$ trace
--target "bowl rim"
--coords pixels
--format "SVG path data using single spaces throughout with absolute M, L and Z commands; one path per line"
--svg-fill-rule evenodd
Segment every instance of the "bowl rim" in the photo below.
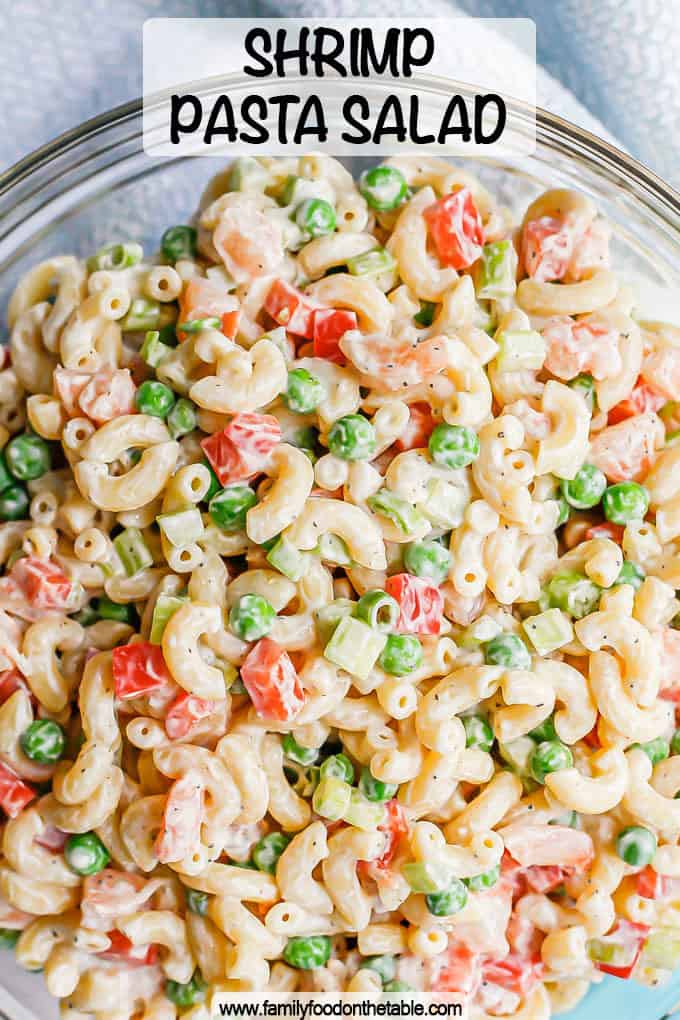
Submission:
M 639 187 L 647 191 L 673 215 L 680 217 L 680 192 L 639 160 L 591 132 L 541 107 L 535 106 L 536 142 L 547 141 L 556 134 L 562 139 L 578 144 L 592 157 L 599 158 L 619 177 L 625 176 L 630 186 L 631 180 Z M 138 117 L 143 113 L 143 99 L 139 97 L 100 113 L 63 132 L 21 158 L 0 174 L 0 196 L 31 174 L 101 132 Z M 433 76 L 421 75 L 420 80 L 424 86 L 436 87 L 449 86 L 454 83 Z M 512 99 L 511 104 L 520 117 L 531 117 L 534 109 L 523 102 Z M 162 100 L 162 94 L 152 98 Z M 412 83 L 417 84 L 415 77 Z

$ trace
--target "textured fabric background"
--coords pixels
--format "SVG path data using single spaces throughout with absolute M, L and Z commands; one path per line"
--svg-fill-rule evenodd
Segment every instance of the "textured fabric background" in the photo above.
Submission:
M 390 15 L 466 13 L 477 16 L 526 16 L 536 20 L 539 58 L 538 99 L 541 105 L 601 134 L 610 134 L 632 153 L 676 186 L 680 186 L 680 139 L 677 128 L 680 105 L 680 0 L 510 0 L 391 0 Z M 116 0 L 0 0 L 0 165 L 2 169 L 68 128 L 95 114 L 139 95 L 141 88 L 141 25 L 146 18 L 157 16 L 348 16 L 371 13 L 364 0 Z

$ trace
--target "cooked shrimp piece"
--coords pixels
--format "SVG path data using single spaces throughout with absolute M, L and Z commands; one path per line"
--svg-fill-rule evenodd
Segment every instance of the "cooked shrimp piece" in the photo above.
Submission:
M 95 929 L 108 926 L 117 917 L 133 913 L 141 909 L 146 902 L 163 884 L 160 879 L 148 880 L 138 875 L 120 871 L 113 868 L 107 868 L 84 879 L 81 907 L 84 925 Z
M 547 354 L 544 364 L 548 371 L 559 379 L 570 380 L 580 373 L 587 372 L 597 380 L 602 380 L 616 376 L 622 370 L 622 362 L 618 344 L 620 335 L 612 326 L 592 316 L 577 321 L 567 316 L 556 316 L 549 320 L 542 332 L 547 345 Z
M 641 373 L 643 378 L 650 388 L 670 400 L 680 400 L 680 347 L 666 347 L 651 353 L 644 358 Z
M 365 384 L 380 389 L 396 390 L 421 383 L 447 368 L 450 363 L 450 353 L 447 339 L 443 336 L 434 337 L 419 343 L 398 340 L 379 333 L 366 335 L 352 329 L 343 336 L 339 345 L 343 353 L 362 376 Z
M 191 279 L 186 285 L 180 298 L 179 323 L 185 323 L 193 320 L 214 317 L 220 319 L 222 332 L 231 339 L 236 333 L 235 325 L 238 320 L 239 308 L 239 301 L 226 290 L 224 286 L 208 279 L 197 277 Z M 186 339 L 187 334 L 178 329 L 177 334 L 180 341 Z
M 542 826 L 516 822 L 498 831 L 504 841 L 506 849 L 523 868 L 535 865 L 558 865 L 583 869 L 589 866 L 594 856 L 594 849 L 592 839 L 588 833 L 561 825 Z
M 224 210 L 212 235 L 213 244 L 230 276 L 239 284 L 248 283 L 261 276 L 274 272 L 284 258 L 283 237 L 279 225 L 258 209 L 255 203 L 244 202 L 239 205 L 229 206 Z
M 657 449 L 663 447 L 665 436 L 664 425 L 655 413 L 648 412 L 627 419 L 617 424 L 604 429 L 592 440 L 589 458 L 589 462 L 600 468 L 605 474 L 610 482 L 619 482 L 627 480 L 640 480 L 648 473 L 655 459 Z
M 155 844 L 155 853 L 161 863 L 176 862 L 194 852 L 200 840 L 200 830 L 203 817 L 203 785 L 198 774 L 189 771 L 185 776 L 174 782 L 168 795 L 160 831 Z
M 582 235 L 575 242 L 572 256 L 569 262 L 565 276 L 565 280 L 577 282 L 590 275 L 597 270 L 609 267 L 609 242 L 611 235 L 611 229 L 604 220 L 596 219 Z

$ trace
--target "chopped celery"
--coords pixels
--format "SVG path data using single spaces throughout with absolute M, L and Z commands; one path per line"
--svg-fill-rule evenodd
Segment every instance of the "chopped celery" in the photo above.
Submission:
M 660 928 L 652 931 L 646 940 L 643 950 L 642 961 L 644 965 L 663 970 L 675 970 L 680 963 L 680 933 L 677 929 L 669 928 Z
M 317 551 L 321 559 L 340 566 L 346 566 L 351 565 L 352 559 L 347 546 L 343 539 L 331 533 L 327 533 L 321 536 L 317 547 Z
M 145 340 L 141 348 L 140 353 L 141 358 L 152 368 L 157 367 L 166 356 L 171 352 L 172 348 L 161 342 L 159 330 L 149 330 L 146 334 Z
M 186 596 L 175 596 L 162 593 L 159 595 L 154 606 L 149 641 L 154 644 L 161 644 L 163 633 L 167 624 L 176 611 L 180 609 L 188 600 Z
M 121 270 L 135 265 L 140 262 L 143 257 L 143 249 L 141 245 L 135 242 L 109 245 L 101 249 L 94 255 L 87 259 L 87 268 L 90 273 L 99 270 Z
M 306 554 L 302 553 L 286 538 L 280 537 L 266 555 L 266 560 L 278 571 L 292 581 L 297 582 L 303 577 L 306 570 L 308 559 Z
M 526 618 L 522 625 L 533 646 L 540 655 L 547 655 L 573 640 L 573 627 L 567 615 L 557 608 L 552 608 L 540 614 Z
M 447 888 L 451 879 L 450 870 L 437 861 L 433 860 L 423 860 L 416 862 L 409 862 L 403 865 L 402 873 L 413 892 L 431 894 L 443 891 Z
M 387 635 L 374 630 L 359 620 L 346 616 L 339 623 L 324 650 L 324 656 L 336 665 L 362 680 L 366 680 L 375 664 L 387 641 Z
M 502 628 L 491 616 L 483 615 L 466 628 L 461 634 L 458 643 L 461 647 L 471 650 L 475 650 L 479 649 L 480 645 L 488 642 L 502 632 Z
M 125 332 L 156 330 L 160 324 L 161 308 L 159 302 L 144 298 L 134 298 L 126 315 L 120 322 L 121 329 Z
M 464 514 L 469 498 L 465 490 L 455 484 L 444 479 L 434 478 L 427 483 L 428 497 L 420 508 L 428 519 L 434 524 L 440 527 L 449 529 L 458 526 L 462 523 Z
M 507 239 L 484 245 L 480 262 L 477 297 L 481 299 L 495 300 L 512 296 L 516 287 L 517 254 L 511 241 Z
M 329 642 L 341 620 L 345 617 L 353 615 L 357 602 L 346 598 L 338 598 L 315 611 L 315 625 L 320 642 L 325 645 Z
M 377 829 L 384 819 L 385 811 L 382 804 L 369 801 L 359 790 L 352 789 L 349 805 L 343 815 L 343 820 L 349 824 L 363 830 L 370 831 Z
M 153 558 L 145 542 L 141 532 L 138 528 L 130 527 L 121 532 L 113 541 L 113 545 L 127 575 L 132 576 L 143 569 L 152 566 Z
M 502 332 L 496 337 L 499 349 L 496 358 L 496 365 L 500 371 L 538 370 L 542 367 L 546 354 L 546 347 L 545 342 L 541 334 L 533 330 L 507 330 Z
M 339 820 L 344 816 L 350 805 L 352 790 L 350 784 L 336 777 L 329 776 L 322 779 L 314 791 L 312 804 L 316 813 L 329 820 Z
M 409 502 L 386 488 L 382 488 L 374 495 L 368 498 L 368 504 L 371 510 L 386 517 L 402 531 L 407 534 L 423 533 L 428 531 L 427 520 L 422 513 Z
M 176 547 L 181 547 L 197 541 L 204 534 L 204 527 L 201 512 L 196 508 L 160 515 L 155 519 L 161 531 L 172 545 Z
M 268 178 L 267 170 L 255 159 L 251 157 L 240 157 L 234 161 L 230 168 L 228 180 L 228 191 L 264 191 Z
M 529 776 L 531 773 L 530 760 L 536 749 L 536 744 L 529 736 L 523 736 L 504 744 L 499 743 L 498 748 L 500 755 L 515 773 L 521 777 Z
M 395 258 L 385 249 L 379 247 L 346 260 L 349 274 L 356 276 L 372 276 L 393 271 L 397 264 Z

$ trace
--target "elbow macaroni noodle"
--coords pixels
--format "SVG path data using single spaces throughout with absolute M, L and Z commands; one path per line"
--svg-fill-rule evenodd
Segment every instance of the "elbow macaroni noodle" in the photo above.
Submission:
M 400 985 L 461 994 L 475 1019 L 545 1020 L 574 1006 L 613 958 L 617 968 L 649 982 L 673 969 L 680 857 L 680 730 L 674 730 L 680 695 L 680 457 L 676 429 L 680 343 L 674 327 L 635 320 L 635 299 L 608 265 L 609 229 L 585 195 L 557 188 L 535 198 L 519 226 L 473 176 L 433 157 L 394 157 L 356 183 L 335 159 L 241 160 L 213 181 L 191 226 L 174 226 L 151 258 L 135 243 L 110 246 L 89 259 L 53 256 L 20 279 L 8 309 L 10 359 L 0 372 L 0 809 L 0 924 L 22 967 L 41 969 L 66 1018 L 208 1019 L 213 994 L 237 991 L 354 991 L 373 997 Z

